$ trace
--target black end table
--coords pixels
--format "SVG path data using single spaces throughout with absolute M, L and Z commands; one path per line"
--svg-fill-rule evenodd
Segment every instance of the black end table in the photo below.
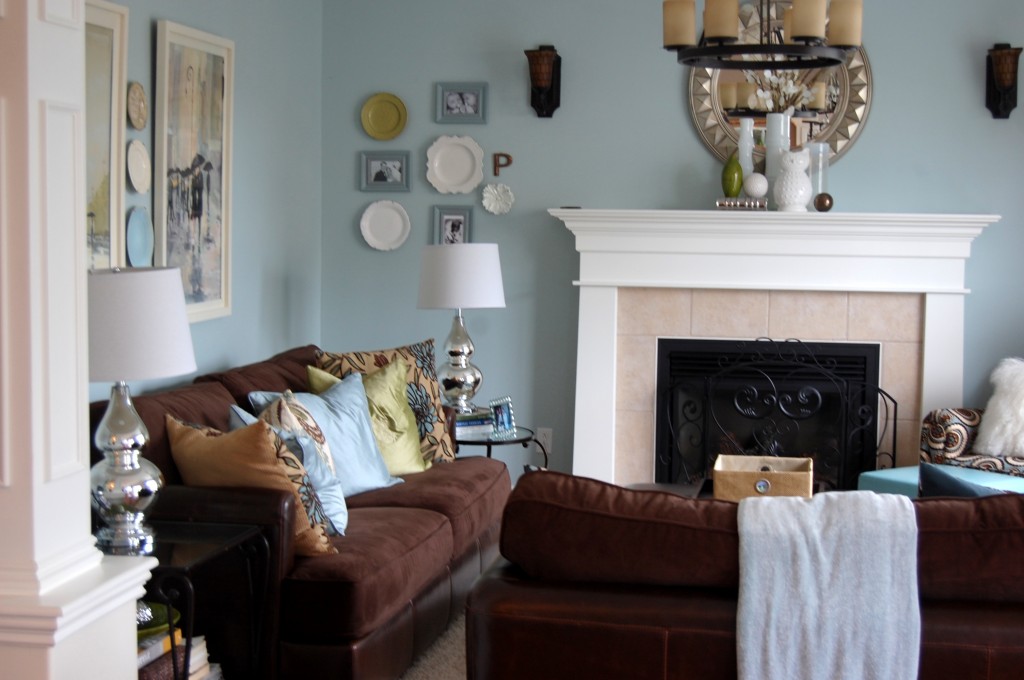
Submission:
M 456 431 L 453 438 L 457 447 L 464 445 L 469 446 L 486 446 L 486 454 L 488 458 L 492 457 L 492 447 L 513 444 L 521 444 L 525 449 L 531 442 L 536 443 L 544 458 L 544 467 L 548 468 L 548 453 L 542 443 L 537 439 L 533 430 L 523 427 L 516 427 L 514 432 L 499 438 L 492 435 L 459 435 Z

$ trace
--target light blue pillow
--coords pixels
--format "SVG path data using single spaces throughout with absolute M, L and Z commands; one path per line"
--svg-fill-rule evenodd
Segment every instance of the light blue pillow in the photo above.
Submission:
M 288 448 L 302 463 L 328 517 L 332 526 L 325 527 L 327 535 L 344 535 L 348 520 L 348 512 L 341 483 L 317 454 L 315 443 L 308 435 L 300 435 L 271 426 Z M 232 405 L 229 415 L 229 426 L 232 431 L 255 423 L 258 419 L 237 405 Z
M 401 483 L 402 479 L 389 474 L 372 429 L 368 404 L 360 373 L 353 373 L 321 394 L 295 393 L 296 399 L 309 411 L 326 438 L 345 497 Z M 250 403 L 256 411 L 260 411 L 281 395 L 269 392 L 254 392 L 249 394 Z

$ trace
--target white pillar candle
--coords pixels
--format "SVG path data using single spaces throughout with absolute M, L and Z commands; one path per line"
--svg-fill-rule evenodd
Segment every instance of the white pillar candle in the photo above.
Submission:
M 793 18 L 792 22 L 794 38 L 812 38 L 825 39 L 826 0 L 792 0 Z
M 737 84 L 737 103 L 739 108 L 755 108 L 755 104 L 752 99 L 756 93 L 756 86 L 754 83 L 746 82 L 741 82 Z
M 694 0 L 666 0 L 663 4 L 663 38 L 665 47 L 680 46 L 680 45 L 691 46 L 697 44 L 696 35 L 696 13 Z
M 824 110 L 825 108 L 827 89 L 827 84 L 822 81 L 817 81 L 812 84 L 811 90 L 812 96 L 811 100 L 807 105 L 810 110 Z
M 832 0 L 829 13 L 828 36 L 828 43 L 833 46 L 860 46 L 862 42 L 862 0 Z
M 738 27 L 739 23 L 738 12 L 738 0 L 706 0 L 704 15 L 704 33 L 706 38 L 715 39 L 730 38 L 734 40 L 738 38 Z
M 726 110 L 737 108 L 737 98 L 738 92 L 737 87 L 738 83 L 732 82 L 719 82 L 718 91 L 720 108 Z

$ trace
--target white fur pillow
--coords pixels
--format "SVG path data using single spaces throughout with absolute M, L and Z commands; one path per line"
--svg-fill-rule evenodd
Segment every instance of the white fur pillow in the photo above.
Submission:
M 1003 359 L 989 378 L 995 390 L 986 407 L 973 448 L 973 452 L 1004 457 L 1024 455 L 1024 359 L 1012 357 Z

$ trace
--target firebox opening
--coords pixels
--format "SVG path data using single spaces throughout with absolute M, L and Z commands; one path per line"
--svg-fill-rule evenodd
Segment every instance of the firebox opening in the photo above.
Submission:
M 814 459 L 815 490 L 855 489 L 859 473 L 892 464 L 896 438 L 897 403 L 879 385 L 879 345 L 870 343 L 805 343 L 798 340 L 776 341 L 764 338 L 752 341 L 663 338 L 658 340 L 655 478 L 660 483 L 693 484 L 708 480 L 718 454 L 805 457 Z

